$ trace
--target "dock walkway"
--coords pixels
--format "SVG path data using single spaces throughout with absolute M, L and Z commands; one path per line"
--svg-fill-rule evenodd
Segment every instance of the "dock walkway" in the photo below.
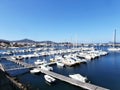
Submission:
M 73 79 L 63 75 L 49 71 L 46 71 L 41 69 L 39 70 L 43 73 L 51 76 L 62 81 L 66 82 L 79 87 L 90 90 L 110 90 L 99 86 L 98 86 L 88 83 L 84 83 Z
M 19 65 L 23 66 L 24 67 L 20 67 L 7 69 L 4 68 L 5 71 L 10 71 L 15 70 L 24 69 L 31 68 L 38 67 L 38 65 L 30 64 L 28 64 L 24 62 L 17 60 L 13 60 L 11 57 L 13 56 L 8 56 L 4 57 L 1 58 L 4 58 L 9 61 L 13 62 Z M 55 62 L 49 62 L 51 63 L 47 63 L 47 65 L 52 65 L 57 63 Z M 1 66 L 1 65 L 0 64 L 0 66 Z

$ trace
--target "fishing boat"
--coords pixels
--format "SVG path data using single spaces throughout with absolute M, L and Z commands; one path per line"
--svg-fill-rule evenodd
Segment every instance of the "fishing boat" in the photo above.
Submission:
M 52 83 L 56 81 L 56 79 L 48 75 L 44 75 L 45 80 L 50 83 Z

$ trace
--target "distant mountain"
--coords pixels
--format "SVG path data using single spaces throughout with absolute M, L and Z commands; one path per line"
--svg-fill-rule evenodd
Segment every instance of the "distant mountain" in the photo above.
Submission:
M 28 39 L 24 39 L 20 40 L 13 41 L 11 42 L 15 42 L 19 43 L 17 42 L 28 43 L 45 43 L 50 44 L 55 43 L 57 42 L 49 41 L 36 41 Z
M 3 43 L 10 44 L 10 41 L 2 39 L 0 39 L 0 43 Z
M 21 43 L 41 43 L 54 44 L 72 44 L 69 42 L 59 42 L 59 43 L 47 40 L 45 41 L 36 41 L 29 39 L 26 38 L 21 40 L 16 40 L 12 41 L 0 39 L 0 42 L 4 42 L 8 43 L 12 42 Z
M 28 39 L 22 39 L 22 40 L 10 41 L 12 42 L 16 42 L 29 43 L 35 43 L 36 41 Z

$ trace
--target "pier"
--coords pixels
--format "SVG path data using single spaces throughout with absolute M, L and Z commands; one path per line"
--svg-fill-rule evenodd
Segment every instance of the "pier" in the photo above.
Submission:
M 13 62 L 19 65 L 24 66 L 22 67 L 13 68 L 9 69 L 6 69 L 0 64 L 1 69 L 4 71 L 10 71 L 15 70 L 24 69 L 31 68 L 38 67 L 38 65 L 28 64 L 24 62 L 22 62 L 18 60 L 14 60 L 13 61 L 12 56 L 8 56 L 4 57 L 1 58 L 4 58 L 9 61 Z M 51 63 L 47 63 L 47 65 L 52 65 L 57 63 L 55 62 L 49 62 Z
M 84 83 L 73 79 L 63 75 L 56 73 L 55 73 L 51 71 L 47 71 L 40 69 L 41 72 L 45 74 L 49 75 L 55 78 L 68 83 L 82 88 L 84 89 L 93 90 L 110 90 L 99 86 L 98 86 L 88 83 Z
M 11 57 L 13 56 L 8 56 L 4 57 L 1 58 L 4 58 L 9 61 L 13 62 L 17 64 L 27 68 L 31 68 L 36 67 L 36 66 L 32 64 L 28 64 L 24 62 L 17 60 L 13 60 Z
M 43 73 L 49 75 L 55 78 L 68 83 L 82 88 L 84 89 L 93 90 L 110 90 L 99 86 L 88 83 L 84 83 L 73 79 L 69 77 L 56 73 L 51 71 L 47 71 L 40 68 L 39 68 L 42 74 Z M 20 65 L 25 66 L 22 68 L 30 68 L 37 67 L 37 66 L 25 63 L 26 62 L 21 62 L 17 60 L 12 60 L 12 58 L 8 57 L 5 58 L 10 61 L 11 61 Z M 52 64 L 54 64 L 53 62 Z

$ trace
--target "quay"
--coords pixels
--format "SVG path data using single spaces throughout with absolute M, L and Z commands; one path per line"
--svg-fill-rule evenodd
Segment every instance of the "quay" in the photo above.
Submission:
M 88 83 L 84 83 L 73 79 L 69 77 L 56 73 L 51 71 L 47 71 L 40 68 L 39 68 L 42 74 L 43 73 L 49 75 L 55 78 L 68 83 L 82 88 L 84 89 L 91 90 L 110 90 L 99 86 Z M 8 57 L 6 57 L 6 61 L 7 60 L 14 62 L 23 66 L 27 68 L 30 68 L 37 67 L 37 66 L 25 63 L 26 62 L 21 62 L 18 60 L 12 60 L 12 58 Z

